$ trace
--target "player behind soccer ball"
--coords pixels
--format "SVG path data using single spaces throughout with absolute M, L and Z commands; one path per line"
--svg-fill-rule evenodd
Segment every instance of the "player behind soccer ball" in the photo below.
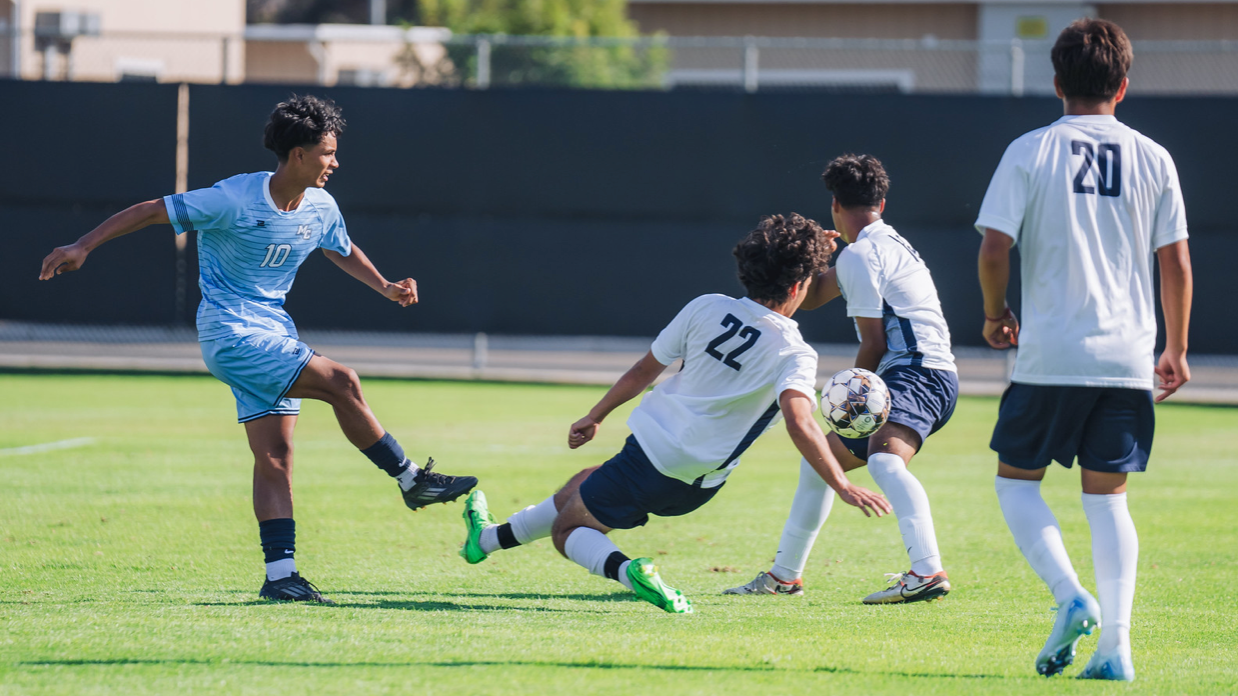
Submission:
M 323 189 L 338 166 L 336 141 L 346 125 L 336 104 L 305 95 L 276 105 L 265 128 L 265 146 L 279 158 L 275 172 L 240 174 L 203 189 L 140 203 L 113 216 L 71 245 L 57 248 L 43 260 L 40 280 L 81 268 L 89 253 L 104 242 L 155 224 L 171 224 L 177 234 L 197 231 L 202 297 L 196 320 L 203 357 L 211 373 L 233 389 L 239 422 L 244 424 L 255 460 L 253 501 L 266 561 L 266 579 L 259 596 L 277 600 L 330 602 L 297 573 L 292 498 L 293 433 L 302 397 L 329 402 L 347 439 L 375 464 L 398 481 L 406 505 L 415 510 L 435 502 L 451 501 L 477 485 L 474 477 L 447 477 L 414 464 L 369 410 L 355 371 L 318 354 L 298 339 L 297 329 L 282 306 L 300 265 L 318 247 L 338 266 L 388 299 L 405 307 L 418 302 L 417 285 L 411 277 L 394 283 L 385 279 L 349 237 L 334 198 Z
M 1134 674 L 1129 637 L 1138 550 L 1136 531 L 1126 501 L 1127 473 L 1146 470 L 1154 430 L 1153 373 L 1161 377 L 1161 401 L 1188 381 L 1187 333 L 1192 287 L 1184 208 L 1175 165 L 1164 148 L 1114 119 L 1115 106 L 1125 98 L 1133 53 L 1123 29 L 1104 20 L 1084 19 L 1071 24 L 1059 36 L 1051 53 L 1058 96 L 1064 100 L 1065 117 L 1018 138 L 1006 150 L 988 188 L 975 226 L 984 236 L 978 264 L 986 316 L 982 335 L 995 348 L 1019 347 L 1011 385 L 1003 396 L 991 444 L 999 459 L 996 488 L 1003 514 L 1021 552 L 1049 588 L 1059 606 L 1052 631 L 1036 662 L 1038 672 L 1050 677 L 1072 663 L 1078 640 L 1105 622 L 1096 651 L 1079 677 L 1132 681 Z M 1082 501 L 1091 532 L 1099 605 L 1079 582 L 1066 551 L 1056 519 L 1040 495 L 1040 483 L 1053 460 L 1069 468 L 1077 457 L 1081 469 Z M 1006 304 L 1010 248 L 1021 246 L 1023 330 Z M 1160 260 L 1161 296 L 1167 331 L 1165 352 L 1154 362 L 1157 327 L 1153 299 L 1153 255 Z
M 814 417 L 817 355 L 804 341 L 791 317 L 803 302 L 818 273 L 823 271 L 836 245 L 815 222 L 793 214 L 766 218 L 733 249 L 747 297 L 736 299 L 720 294 L 704 295 L 690 302 L 658 336 L 648 353 L 621 378 L 586 416 L 570 427 L 568 443 L 573 450 L 593 439 L 605 418 L 617 407 L 642 394 L 671 363 L 682 358 L 684 368 L 644 396 L 627 421 L 632 432 L 621 452 L 601 466 L 580 471 L 556 494 L 511 516 L 504 525 L 495 525 L 480 490 L 466 500 L 467 540 L 460 554 L 470 563 L 479 563 L 493 553 L 549 536 L 562 554 L 595 574 L 618 581 L 645 600 L 671 613 L 691 612 L 691 604 L 681 592 L 664 584 L 650 558 L 629 559 L 605 535 L 613 529 L 630 529 L 646 524 L 649 515 L 681 516 L 700 508 L 717 494 L 747 448 L 783 414 L 791 439 L 817 473 L 848 503 L 879 516 L 890 509 L 883 497 L 848 483 Z
M 930 271 L 912 246 L 881 218 L 890 181 L 880 161 L 870 155 L 844 155 L 830 162 L 822 178 L 833 196 L 832 213 L 837 231 L 849 245 L 840 252 L 834 268 L 818 275 L 801 308 L 811 310 L 842 294 L 861 341 L 854 366 L 876 372 L 885 382 L 892 398 L 888 421 L 868 438 L 843 438 L 831 431 L 827 439 L 844 472 L 865 466 L 891 503 L 910 562 L 908 572 L 891 575 L 891 585 L 862 599 L 865 604 L 900 603 L 933 599 L 947 594 L 951 588 L 939 554 L 928 498 L 922 485 L 907 467 L 926 439 L 949 420 L 957 402 L 958 383 L 949 333 Z M 726 590 L 726 594 L 803 594 L 802 574 L 813 544 L 832 507 L 834 493 L 809 465 L 801 461 L 799 482 L 772 568 L 746 585 Z

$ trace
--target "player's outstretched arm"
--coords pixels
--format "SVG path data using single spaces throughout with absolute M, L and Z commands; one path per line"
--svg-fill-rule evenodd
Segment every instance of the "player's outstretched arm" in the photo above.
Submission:
M 162 198 L 134 205 L 114 215 L 72 244 L 56 248 L 43 260 L 39 280 L 48 280 L 61 273 L 78 270 L 84 263 L 89 253 L 105 242 L 154 224 L 169 224 L 169 218 Z
M 879 517 L 892 511 L 892 507 L 883 496 L 850 483 L 837 460 L 830 451 L 826 437 L 813 416 L 813 401 L 806 394 L 789 388 L 779 396 L 780 406 L 785 418 L 788 432 L 797 448 L 814 469 L 844 502 L 859 508 L 868 516 L 875 514 Z
M 1156 403 L 1162 401 L 1174 393 L 1190 379 L 1190 373 L 1186 358 L 1189 320 L 1193 291 L 1193 279 L 1188 245 L 1185 239 L 1159 248 L 1156 252 L 1160 266 L 1161 288 L 1161 302 L 1166 324 L 1166 346 L 1158 361 L 1155 371 L 1161 381 L 1160 388 L 1163 392 L 1155 398 Z
M 411 278 L 392 283 L 384 278 L 360 248 L 355 243 L 351 245 L 351 253 L 347 256 L 326 248 L 323 253 L 334 263 L 350 275 L 385 297 L 406 307 L 419 301 L 416 281 Z
M 648 353 L 624 374 L 586 416 L 572 425 L 569 431 L 569 447 L 574 450 L 594 438 L 601 423 L 614 409 L 643 393 L 667 367 L 656 359 L 652 352 Z
M 837 280 L 835 268 L 831 267 L 825 271 L 816 275 L 805 294 L 805 299 L 799 309 L 805 311 L 815 310 L 842 295 Z
M 804 302 L 798 307 L 802 311 L 807 311 L 815 309 L 833 300 L 841 295 L 834 268 L 830 267 L 824 272 L 817 274 L 807 289 Z M 830 246 L 829 251 L 832 256 L 837 248 L 837 240 L 840 235 L 836 230 L 825 230 L 824 234 Z
M 997 230 L 986 228 L 980 251 L 978 265 L 979 277 L 984 300 L 985 322 L 982 331 L 983 337 L 990 346 L 997 349 L 1004 349 L 1018 345 L 1019 323 L 1005 301 L 1010 273 L 1010 252 L 1015 239 Z

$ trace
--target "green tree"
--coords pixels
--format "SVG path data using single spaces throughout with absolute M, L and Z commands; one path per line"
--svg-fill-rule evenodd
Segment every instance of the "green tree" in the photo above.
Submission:
M 419 25 L 448 27 L 457 35 L 495 35 L 490 52 L 490 84 L 496 86 L 542 85 L 605 88 L 660 87 L 667 62 L 667 50 L 658 46 L 621 44 L 617 45 L 597 45 L 588 41 L 594 38 L 639 38 L 638 27 L 626 16 L 626 0 L 417 0 L 416 14 Z M 428 70 L 453 77 L 448 81 L 469 84 L 476 83 L 478 57 L 475 45 L 454 43 L 447 48 L 451 69 Z M 507 35 L 565 37 L 562 45 L 538 46 L 504 43 L 501 37 Z

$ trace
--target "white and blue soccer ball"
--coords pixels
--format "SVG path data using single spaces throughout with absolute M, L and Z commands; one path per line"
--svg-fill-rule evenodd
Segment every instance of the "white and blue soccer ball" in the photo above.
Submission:
M 855 439 L 868 437 L 885 423 L 889 414 L 891 400 L 889 391 L 883 380 L 873 372 L 858 368 L 849 368 L 836 373 L 825 386 L 822 393 L 822 411 L 826 422 L 833 431 L 844 437 Z

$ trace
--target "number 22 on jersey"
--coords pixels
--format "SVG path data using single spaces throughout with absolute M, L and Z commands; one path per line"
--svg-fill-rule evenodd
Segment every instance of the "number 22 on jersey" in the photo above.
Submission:
M 729 367 L 737 371 L 742 368 L 742 364 L 736 361 L 738 357 L 752 348 L 762 333 L 758 329 L 743 325 L 742 321 L 733 315 L 728 313 L 721 322 L 722 326 L 727 327 L 725 331 L 710 342 L 705 349 L 705 353 Z M 723 344 L 735 337 L 738 333 L 739 338 L 746 339 L 742 344 L 724 355 L 716 350 Z

